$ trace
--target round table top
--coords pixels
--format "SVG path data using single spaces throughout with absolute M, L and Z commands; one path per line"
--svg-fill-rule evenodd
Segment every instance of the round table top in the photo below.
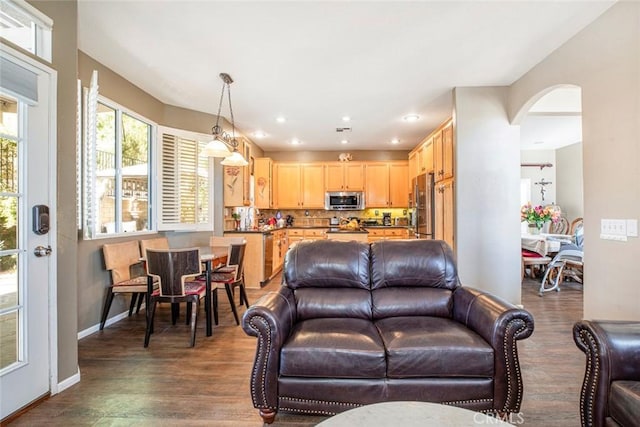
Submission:
M 433 403 L 409 401 L 397 401 L 393 402 L 386 402 L 362 406 L 338 414 L 318 424 L 317 427 L 362 427 L 385 426 L 422 427 L 427 426 L 466 427 L 475 425 L 510 426 L 511 424 L 485 414 L 458 407 Z

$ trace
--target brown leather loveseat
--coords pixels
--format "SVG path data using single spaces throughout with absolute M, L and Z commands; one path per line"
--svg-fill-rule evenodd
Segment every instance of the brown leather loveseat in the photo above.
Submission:
M 581 426 L 589 427 L 616 426 L 640 426 L 640 322 L 610 321 L 583 321 L 575 323 L 573 331 L 575 344 L 586 354 L 586 369 L 580 399 Z
M 483 292 L 460 285 L 452 252 L 445 242 L 430 240 L 390 240 L 371 243 L 319 240 L 299 242 L 286 253 L 282 284 L 280 291 L 268 293 L 247 310 L 243 319 L 243 328 L 247 334 L 258 337 L 257 350 L 251 377 L 251 392 L 253 403 L 267 424 L 273 421 L 278 410 L 295 413 L 330 415 L 362 405 L 384 401 L 409 400 L 443 403 L 481 411 L 506 413 L 519 411 L 523 391 L 516 341 L 530 336 L 533 331 L 533 318 L 528 312 Z

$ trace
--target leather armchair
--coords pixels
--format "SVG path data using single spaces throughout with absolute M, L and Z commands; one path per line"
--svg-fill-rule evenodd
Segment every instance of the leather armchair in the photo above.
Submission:
M 574 340 L 578 348 L 586 354 L 586 369 L 580 396 L 580 410 L 582 426 L 594 427 L 607 426 L 637 426 L 640 422 L 640 322 L 608 321 L 583 321 L 575 323 L 573 330 Z
M 444 242 L 429 240 L 397 240 L 371 243 L 328 241 L 303 241 L 291 248 L 285 258 L 283 285 L 278 291 L 267 294 L 248 309 L 242 320 L 245 333 L 258 337 L 256 354 L 251 377 L 251 396 L 265 422 L 272 423 L 278 410 L 319 415 L 331 415 L 360 405 L 393 400 L 411 400 L 443 403 L 484 411 L 519 412 L 523 389 L 515 341 L 529 337 L 533 330 L 533 318 L 529 313 L 484 292 L 460 285 L 451 249 Z

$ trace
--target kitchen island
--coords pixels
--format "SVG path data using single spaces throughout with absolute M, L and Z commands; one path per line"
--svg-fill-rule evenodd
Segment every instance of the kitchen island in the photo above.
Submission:
M 404 239 L 413 237 L 406 226 L 366 226 L 353 229 L 345 229 L 337 227 L 317 226 L 310 227 L 293 227 L 275 228 L 271 230 L 250 230 L 238 231 L 232 230 L 224 232 L 224 236 L 244 237 L 247 242 L 244 264 L 245 286 L 249 288 L 261 288 L 281 270 L 286 252 L 290 246 L 301 240 L 316 239 L 324 239 L 348 241 L 354 240 L 364 242 L 370 242 L 385 239 Z

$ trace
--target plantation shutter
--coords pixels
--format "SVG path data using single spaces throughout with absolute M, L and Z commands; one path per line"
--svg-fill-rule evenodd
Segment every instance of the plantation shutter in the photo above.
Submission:
M 199 155 L 204 144 L 186 132 L 174 129 L 161 129 L 160 169 L 159 186 L 160 201 L 158 230 L 213 230 L 213 222 L 209 215 L 210 209 L 209 204 L 212 199 L 210 195 L 212 187 L 209 179 L 210 173 L 209 158 Z M 205 139 L 205 135 L 198 139 Z

